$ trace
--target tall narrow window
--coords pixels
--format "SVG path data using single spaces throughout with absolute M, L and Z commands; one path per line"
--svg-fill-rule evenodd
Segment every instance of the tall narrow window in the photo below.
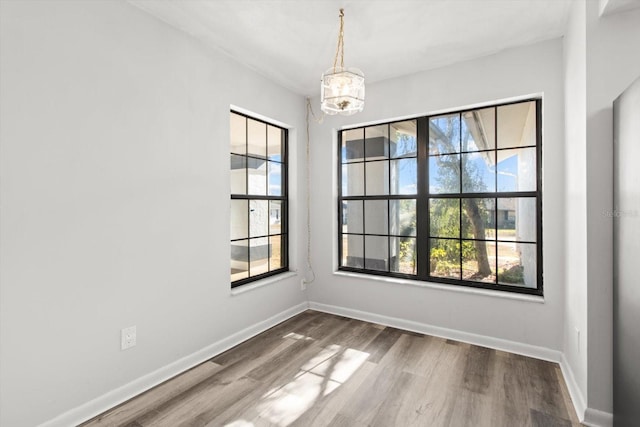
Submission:
M 450 284 L 471 286 L 542 295 L 541 152 L 541 99 L 526 101 L 423 117 L 411 120 L 340 131 L 339 163 L 339 268 L 346 270 Z
M 287 185 L 287 129 L 232 111 L 230 115 L 230 174 L 231 214 L 230 279 L 233 287 L 288 270 Z

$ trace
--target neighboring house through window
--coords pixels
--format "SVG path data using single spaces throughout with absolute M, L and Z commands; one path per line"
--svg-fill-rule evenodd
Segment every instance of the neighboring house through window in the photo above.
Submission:
M 443 283 L 542 295 L 541 99 L 529 100 L 339 131 L 339 268 L 343 270 Z
M 288 270 L 287 183 L 287 146 L 288 136 L 287 129 L 232 111 L 230 115 L 230 175 L 231 197 L 231 241 L 230 252 L 231 268 L 230 275 L 232 288 L 237 286 Z

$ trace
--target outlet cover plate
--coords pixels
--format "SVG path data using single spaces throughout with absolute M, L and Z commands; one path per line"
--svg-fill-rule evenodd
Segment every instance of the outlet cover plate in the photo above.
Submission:
M 121 331 L 121 351 L 132 347 L 136 345 L 137 339 L 137 335 L 136 326 L 130 326 L 132 327 L 123 328 Z

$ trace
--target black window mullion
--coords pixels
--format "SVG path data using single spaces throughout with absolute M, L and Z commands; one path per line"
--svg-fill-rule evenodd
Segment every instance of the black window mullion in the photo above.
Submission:
M 494 249 L 495 257 L 495 284 L 498 285 L 499 281 L 499 272 L 498 243 L 498 196 L 499 192 L 498 185 L 498 132 L 498 108 L 494 106 L 494 149 L 495 147 L 494 156 L 494 163 L 495 175 L 494 173 L 495 188 L 494 186 L 496 192 L 494 206 L 494 223 L 495 231 L 494 235 L 495 245 Z
M 386 139 L 387 147 L 386 160 L 388 164 L 387 171 L 388 169 L 388 174 L 387 181 L 388 179 L 387 199 L 387 250 L 388 248 L 387 257 L 387 262 L 386 271 L 391 272 L 391 240 L 389 236 L 390 232 L 391 222 L 391 214 L 389 197 L 392 193 L 392 182 L 391 175 L 392 177 L 391 154 L 391 150 L 390 129 L 390 125 L 388 122 L 386 126 L 387 130 Z M 383 155 L 384 153 L 384 145 L 385 141 L 383 136 Z
M 343 131 L 338 132 L 338 142 L 337 147 L 338 153 L 338 161 L 339 165 L 338 170 L 338 201 L 337 205 L 338 221 L 339 226 L 338 229 L 338 266 L 342 268 L 343 250 L 343 242 L 344 238 L 343 233 L 343 207 L 344 203 L 343 200 L 342 187 L 343 177 L 342 172 L 344 161 L 342 154 L 343 136 Z M 306 209 L 310 209 L 308 205 Z M 308 169 L 306 173 L 309 173 Z
M 416 251 L 418 255 L 416 258 L 416 269 L 418 278 L 427 279 L 430 275 L 430 244 L 429 237 L 430 233 L 429 214 L 429 166 L 428 148 L 429 140 L 429 122 L 427 117 L 417 119 L 417 136 L 416 134 L 418 157 L 417 161 L 418 177 L 416 208 L 416 221 L 417 225 L 416 229 Z
M 541 175 L 543 158 L 542 155 L 542 99 L 536 99 L 536 143 L 537 147 L 536 154 L 536 181 L 537 185 L 536 198 L 536 206 L 537 210 L 536 215 L 536 226 L 537 236 L 536 248 L 537 262 L 536 289 L 542 294 L 543 268 L 543 257 L 542 244 L 543 236 L 542 231 L 543 223 L 542 200 L 542 177 Z
M 391 240 L 390 236 L 391 220 L 391 215 L 390 202 L 388 198 L 387 200 L 387 250 L 388 248 L 387 257 L 387 272 L 391 272 Z
M 462 204 L 463 182 L 464 169 L 463 162 L 463 155 L 461 154 L 462 148 L 462 113 L 458 113 L 458 124 L 459 128 L 458 131 L 458 139 L 459 137 L 458 145 L 459 167 L 459 197 L 458 201 L 459 211 L 459 234 L 458 232 L 459 240 L 458 238 L 459 246 L 459 263 L 458 265 L 460 281 L 463 277 L 462 272 L 463 253 L 462 230 Z
M 276 200 L 284 201 L 288 199 L 284 196 L 275 196 L 253 195 L 244 195 L 232 194 L 230 199 L 245 200 L 269 200 L 267 201 Z
M 495 232 L 494 234 L 495 246 L 494 250 L 495 254 L 495 274 L 496 278 L 495 280 L 496 286 L 498 283 L 498 228 L 498 198 L 496 195 L 495 199 L 494 208 L 494 222 Z
M 247 271 L 248 277 L 251 277 L 251 240 L 250 229 L 251 225 L 250 220 L 251 222 L 251 217 L 250 213 L 251 211 L 251 200 L 248 200 L 247 207 Z
M 281 194 L 285 197 L 281 202 L 281 208 L 280 219 L 281 223 L 280 232 L 280 268 L 287 269 L 289 265 L 288 238 L 289 234 L 289 206 L 288 199 L 289 193 L 288 188 L 289 177 L 288 170 L 289 161 L 288 138 L 288 131 L 281 129 L 280 132 L 280 138 L 281 142 L 280 153 L 281 159 L 283 163 L 281 167 Z
M 249 156 L 248 157 L 249 152 L 248 147 L 248 119 L 249 118 L 245 117 L 245 152 L 244 157 L 245 155 L 245 194 L 248 195 L 249 193 L 249 176 L 248 172 L 249 168 L 248 160 Z
M 264 158 L 266 168 L 265 179 L 265 183 L 266 195 L 269 195 L 270 192 L 269 187 L 269 166 L 270 168 L 269 159 L 268 146 L 269 142 L 268 137 L 268 125 L 266 125 L 264 131 L 265 129 L 265 160 Z
M 386 156 L 386 160 L 388 164 L 388 178 L 387 176 L 388 184 L 388 188 L 387 195 L 391 195 L 392 193 L 392 182 L 391 175 L 392 177 L 391 168 L 391 148 L 390 143 L 391 145 L 390 134 L 390 124 L 387 124 L 387 146 L 388 148 Z M 384 153 L 384 137 L 383 139 L 383 155 Z

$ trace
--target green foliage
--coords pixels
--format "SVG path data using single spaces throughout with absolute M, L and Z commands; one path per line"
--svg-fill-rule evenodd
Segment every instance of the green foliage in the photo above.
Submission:
M 406 273 L 415 274 L 416 272 L 416 259 L 415 242 L 415 238 L 410 238 L 406 237 L 400 239 L 399 246 L 399 261 L 401 264 L 401 271 Z
M 499 271 L 499 278 L 500 282 L 518 284 L 524 283 L 524 267 L 520 265 L 516 265 L 505 270 Z
M 403 272 L 414 274 L 416 273 L 416 261 L 415 238 L 411 237 L 400 238 L 398 253 L 400 263 L 404 264 Z M 399 205 L 400 212 L 408 212 L 414 214 L 409 221 L 402 223 L 401 227 L 400 234 L 404 236 L 410 236 L 415 235 L 415 231 L 417 226 L 415 212 L 415 201 L 404 199 L 399 201 Z
M 462 200 L 462 207 L 459 199 L 432 199 L 430 209 L 430 219 L 431 235 L 435 237 L 446 237 L 455 239 L 472 237 L 481 240 L 486 239 L 484 219 L 487 212 L 486 206 L 474 199 Z M 434 178 L 442 189 L 453 192 L 463 191 L 468 192 L 482 192 L 487 190 L 478 163 L 466 160 L 471 156 L 461 159 L 458 155 L 432 156 L 437 166 L 437 174 Z M 461 260 L 477 260 L 478 271 L 485 275 L 490 271 L 486 254 L 483 250 L 476 250 L 476 244 L 470 241 L 434 240 L 431 254 L 431 271 L 443 272 L 455 266 L 460 269 Z M 430 139 L 430 153 L 457 153 L 460 149 L 458 143 L 462 140 L 463 147 L 467 147 L 472 137 L 467 127 L 461 126 L 459 114 L 437 118 L 437 122 L 430 125 L 436 136 Z M 461 236 L 461 225 L 465 232 Z
M 430 271 L 437 274 L 450 275 L 459 269 L 459 257 L 455 254 L 455 250 L 451 249 L 460 246 L 456 243 L 447 245 L 440 244 L 436 246 L 432 246 L 430 256 Z M 443 242 L 441 239 L 439 242 Z

